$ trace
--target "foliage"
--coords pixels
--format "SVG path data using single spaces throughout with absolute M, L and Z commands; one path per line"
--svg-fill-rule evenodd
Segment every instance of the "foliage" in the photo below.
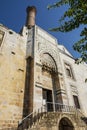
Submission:
M 87 26 L 86 28 L 87 22 L 87 0 L 58 0 L 57 2 L 52 5 L 49 5 L 48 8 L 49 9 L 64 6 L 62 5 L 67 5 L 70 7 L 67 9 L 68 10 L 64 12 L 63 16 L 61 16 L 60 21 L 63 23 L 58 27 L 50 29 L 51 31 L 55 31 L 68 32 L 73 30 L 77 28 L 79 28 L 80 24 L 81 26 L 82 24 L 83 28 L 80 34 L 81 38 L 80 40 L 75 43 L 74 44 L 73 48 L 80 53 L 81 53 L 80 62 L 84 61 L 87 62 Z

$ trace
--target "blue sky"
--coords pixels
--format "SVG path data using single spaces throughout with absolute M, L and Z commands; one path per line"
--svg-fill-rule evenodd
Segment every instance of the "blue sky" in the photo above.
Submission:
M 27 6 L 32 6 L 32 5 L 36 6 L 37 10 L 36 20 L 36 24 L 42 28 L 47 31 L 51 34 L 57 38 L 59 43 L 64 45 L 74 57 L 78 57 L 79 55 L 78 53 L 74 51 L 72 47 L 73 43 L 80 39 L 79 35 L 82 28 L 80 28 L 71 32 L 67 33 L 55 32 L 51 32 L 50 33 L 49 28 L 56 27 L 60 24 L 59 23 L 58 21 L 60 17 L 61 17 L 63 13 L 66 9 L 66 8 L 64 5 L 63 7 L 58 9 L 59 8 L 48 10 L 47 7 L 48 5 L 56 2 L 58 0 L 0 0 L 0 23 L 4 24 L 7 27 L 17 32 L 19 32 L 23 25 L 25 25 L 26 17 L 26 10 Z

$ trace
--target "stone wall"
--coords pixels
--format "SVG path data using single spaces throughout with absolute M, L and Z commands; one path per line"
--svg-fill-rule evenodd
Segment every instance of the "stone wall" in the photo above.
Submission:
M 74 95 L 78 96 L 79 101 L 80 105 L 80 108 L 83 112 L 84 113 L 87 115 L 87 105 L 86 101 L 87 97 L 87 83 L 85 83 L 85 79 L 87 78 L 87 64 L 83 63 L 82 63 L 78 65 L 76 64 L 74 58 L 70 56 L 68 52 L 68 56 L 64 51 L 60 51 L 60 56 L 61 64 L 63 68 L 63 75 L 65 83 L 65 86 L 68 98 L 68 104 L 71 106 L 75 106 L 73 96 Z M 66 62 L 69 66 L 70 65 L 73 75 L 73 77 L 69 77 L 66 72 L 66 68 L 65 66 Z
M 0 48 L 0 128 L 2 128 L 17 127 L 18 123 L 18 121 L 22 118 L 23 108 L 24 92 L 25 82 L 26 64 L 25 56 L 26 54 L 26 39 L 24 39 L 21 35 L 17 34 L 11 30 L 10 30 L 3 26 L 0 26 L 0 31 L 1 29 L 4 33 L 4 35 Z
M 76 117 L 78 116 L 73 113 L 69 114 L 70 113 L 57 112 L 53 113 L 55 112 L 49 112 L 51 113 L 47 113 L 43 116 L 45 117 L 43 117 L 38 121 L 30 128 L 27 130 L 38 130 L 36 129 L 41 130 L 61 130 L 62 128 L 60 126 L 60 121 L 65 119 L 69 124 L 67 124 L 66 129 L 72 130 L 71 126 L 72 127 L 73 127 L 74 130 L 86 130 L 86 125 L 80 118 L 80 116 Z M 70 128 L 69 126 L 70 124 Z M 64 121 L 63 122 L 64 124 Z

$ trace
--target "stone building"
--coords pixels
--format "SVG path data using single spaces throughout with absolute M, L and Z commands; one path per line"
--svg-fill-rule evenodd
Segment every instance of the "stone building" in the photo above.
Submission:
M 32 6 L 27 8 L 27 14 L 26 25 L 22 29 L 19 34 L 1 24 L 0 25 L 0 130 L 7 130 L 11 129 L 14 130 L 18 129 L 23 130 L 25 129 L 30 130 L 87 130 L 87 99 L 87 83 L 84 82 L 87 77 L 87 64 L 83 63 L 79 64 L 80 65 L 75 64 L 75 59 L 68 51 L 63 45 L 58 45 L 57 39 L 41 28 L 36 25 L 35 24 L 36 7 Z

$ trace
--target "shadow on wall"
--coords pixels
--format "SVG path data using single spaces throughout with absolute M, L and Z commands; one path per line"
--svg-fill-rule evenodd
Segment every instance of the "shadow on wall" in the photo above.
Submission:
M 25 85 L 24 95 L 23 110 L 23 114 L 22 119 L 23 119 L 31 113 L 32 113 L 33 109 L 33 76 L 34 68 L 33 70 L 34 66 L 34 63 L 32 58 L 30 56 L 28 59 L 27 57 L 26 64 L 26 70 Z M 21 120 L 23 121 L 19 123 L 21 124 L 19 124 L 17 130 L 22 130 L 27 129 L 29 124 L 28 125 L 29 121 L 27 120 Z
M 25 84 L 24 98 L 23 109 L 23 118 L 29 114 L 33 111 L 33 59 L 29 57 L 26 62 L 27 62 L 26 67 L 26 71 Z

